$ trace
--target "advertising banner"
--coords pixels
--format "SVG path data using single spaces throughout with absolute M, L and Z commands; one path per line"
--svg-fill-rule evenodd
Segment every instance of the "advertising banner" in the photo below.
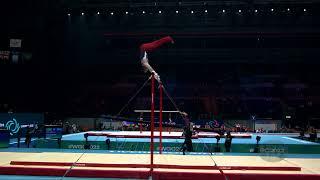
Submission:
M 24 135 L 24 133 L 27 127 L 29 127 L 31 130 L 35 128 L 36 125 L 43 124 L 44 120 L 44 117 L 42 113 L 0 113 L 0 129 L 5 129 L 9 130 L 9 131 L 11 138 L 17 137 L 19 131 L 21 130 L 22 135 Z

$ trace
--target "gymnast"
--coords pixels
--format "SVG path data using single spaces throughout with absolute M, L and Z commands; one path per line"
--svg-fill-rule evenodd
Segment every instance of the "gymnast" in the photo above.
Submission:
M 164 44 L 169 43 L 171 42 L 172 44 L 174 43 L 173 39 L 169 36 L 167 36 L 165 37 L 160 39 L 149 43 L 145 43 L 140 46 L 140 54 L 141 64 L 143 68 L 144 72 L 150 71 L 148 72 L 153 73 L 154 73 L 155 77 L 157 81 L 160 81 L 160 77 L 159 76 L 151 66 L 150 66 L 148 58 L 148 54 L 146 53 L 149 53 L 155 50 Z

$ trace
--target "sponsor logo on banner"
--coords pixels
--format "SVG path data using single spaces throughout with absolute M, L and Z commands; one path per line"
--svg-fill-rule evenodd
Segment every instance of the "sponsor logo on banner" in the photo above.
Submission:
M 217 128 L 221 126 L 219 122 L 220 121 L 214 120 L 212 121 L 210 121 L 209 124 L 211 128 Z
M 259 147 L 260 157 L 264 160 L 270 162 L 277 162 L 281 161 L 285 158 L 285 154 L 289 153 L 288 152 L 288 145 L 284 144 L 285 143 L 280 140 L 272 140 L 268 141 L 265 141 L 264 144 L 259 145 Z
M 84 145 L 80 145 L 70 144 L 69 146 L 68 144 L 68 149 L 84 149 Z M 90 145 L 90 149 L 98 150 L 102 149 L 100 147 L 100 145 Z
M 181 147 L 162 147 L 162 151 L 167 152 L 177 152 L 181 150 Z M 160 147 L 157 147 L 158 152 L 160 149 Z
M 5 124 L 6 129 L 10 131 L 10 135 L 16 134 L 19 130 L 20 129 L 20 125 L 19 124 L 15 118 L 12 118 L 12 120 L 7 121 L 6 126 Z

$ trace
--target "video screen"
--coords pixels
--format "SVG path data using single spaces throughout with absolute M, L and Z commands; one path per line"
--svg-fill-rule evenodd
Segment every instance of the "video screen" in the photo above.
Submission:
M 45 137 L 48 138 L 55 139 L 62 138 L 62 130 L 63 130 L 61 126 L 46 126 L 45 129 Z

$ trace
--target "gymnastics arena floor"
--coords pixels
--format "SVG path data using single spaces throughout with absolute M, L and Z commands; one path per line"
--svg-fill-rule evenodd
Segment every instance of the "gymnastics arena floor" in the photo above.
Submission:
M 88 178 L 127 178 L 148 179 L 150 176 L 150 154 L 138 154 L 123 152 L 115 152 L 111 153 L 101 150 L 89 150 L 85 153 L 81 150 L 66 150 L 62 149 L 55 151 L 52 149 L 39 149 L 35 148 L 23 149 L 10 148 L 6 149 L 2 149 L 0 153 L 1 160 L 0 175 L 0 179 L 15 179 L 21 177 L 34 178 L 34 179 L 71 177 Z M 179 154 L 167 154 L 154 154 L 154 168 L 152 173 L 153 179 L 192 179 L 196 178 L 203 179 L 224 179 L 224 175 L 231 179 L 268 179 L 272 178 L 293 179 L 315 179 L 320 178 L 320 155 L 310 154 L 299 154 L 285 155 L 279 158 L 269 157 L 263 157 L 258 154 L 240 153 L 231 153 L 197 154 L 180 155 Z M 223 176 L 220 171 L 223 171 Z
M 295 134 L 280 134 L 276 135 L 258 134 L 250 134 L 250 138 L 234 138 L 232 143 L 242 145 L 246 143 L 253 145 L 257 142 L 255 139 L 257 135 L 261 136 L 261 145 L 268 143 L 283 145 L 297 145 L 308 153 L 272 153 L 268 152 L 260 153 L 222 152 L 209 152 L 205 151 L 188 153 L 184 155 L 179 151 L 165 151 L 161 154 L 157 151 L 155 151 L 152 168 L 150 164 L 150 151 L 136 151 L 120 149 L 113 149 L 109 150 L 103 149 L 98 150 L 42 148 L 17 148 L 13 147 L 0 149 L 0 179 L 72 179 L 76 178 L 85 179 L 109 178 L 122 179 L 166 179 L 237 179 L 258 179 L 262 180 L 267 179 L 320 179 L 320 152 L 310 152 L 310 147 L 316 147 L 320 144 L 293 138 L 297 135 Z M 100 136 L 88 136 L 88 142 L 104 142 L 108 137 L 111 141 L 134 142 L 143 142 L 147 143 L 151 140 L 145 137 L 141 138 L 133 137 L 112 137 Z M 64 135 L 62 141 L 77 141 L 84 142 L 84 133 Z M 213 137 L 198 138 L 193 139 L 193 143 L 200 143 L 215 144 Z M 164 146 L 168 143 L 183 143 L 183 139 L 177 138 L 163 138 Z M 98 131 L 90 133 L 107 133 Z M 224 143 L 223 137 L 220 143 Z M 156 137 L 155 142 L 159 141 Z

